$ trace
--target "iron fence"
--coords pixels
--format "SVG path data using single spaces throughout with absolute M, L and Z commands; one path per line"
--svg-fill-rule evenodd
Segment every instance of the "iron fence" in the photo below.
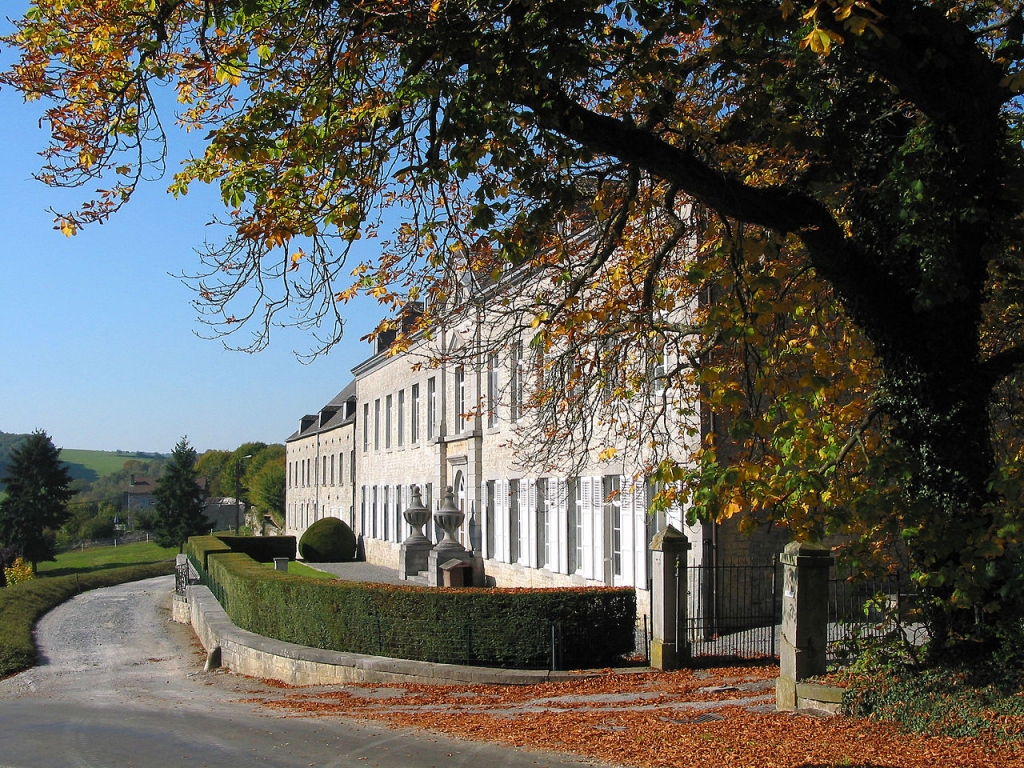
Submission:
M 681 629 L 677 634 L 687 645 L 691 663 L 708 664 L 735 659 L 752 660 L 777 658 L 781 632 L 782 608 L 782 565 L 777 563 L 770 565 L 707 565 L 686 567 L 686 596 L 679 613 Z M 924 635 L 921 626 L 906 623 L 906 601 L 909 585 L 901 574 L 895 573 L 879 578 L 867 578 L 860 574 L 833 568 L 830 574 L 828 596 L 828 663 L 833 667 L 847 664 L 856 658 L 866 639 L 901 636 L 909 643 L 919 643 Z
M 781 565 L 721 565 L 680 567 L 677 578 L 686 578 L 685 596 L 678 613 L 677 635 L 686 648 L 680 650 L 697 666 L 732 660 L 769 660 L 777 658 L 782 614 Z M 908 631 L 902 620 L 906 587 L 899 574 L 871 579 L 834 570 L 830 573 L 828 603 L 828 659 L 830 666 L 845 665 L 855 658 L 863 639 Z M 502 638 L 486 636 L 487 630 L 466 621 L 418 621 L 373 613 L 349 618 L 353 631 L 364 639 L 365 652 L 455 664 L 503 666 L 502 661 L 482 660 L 475 652 L 481 647 L 494 648 Z M 570 629 L 558 622 L 538 619 L 535 627 L 528 617 L 521 617 L 517 635 L 534 637 L 529 663 L 516 663 L 519 668 L 576 669 L 600 627 Z M 213 579 L 200 562 L 190 555 L 186 566 L 176 568 L 176 589 L 184 592 L 184 585 L 196 582 L 208 587 L 223 607 L 228 610 L 226 591 Z M 632 652 L 626 654 L 623 663 L 645 663 L 649 661 L 650 629 L 646 615 L 636 625 Z
M 876 577 L 867 577 L 862 574 L 832 568 L 829 580 L 828 634 L 827 655 L 829 665 L 834 667 L 847 665 L 856 659 L 865 641 L 887 637 L 917 645 L 924 638 L 922 626 L 906 622 L 910 585 L 902 574 L 897 572 Z
M 704 565 L 686 567 L 686 596 L 680 618 L 683 632 L 677 634 L 688 644 L 690 657 L 696 661 L 710 662 L 716 659 L 769 659 L 777 656 L 777 628 L 781 621 L 780 572 L 778 565 Z

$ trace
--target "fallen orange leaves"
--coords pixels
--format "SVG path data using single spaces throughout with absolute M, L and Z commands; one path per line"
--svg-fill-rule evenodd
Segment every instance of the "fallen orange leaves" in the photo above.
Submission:
M 295 688 L 285 696 L 251 699 L 269 707 L 300 715 L 335 716 L 380 721 L 394 726 L 425 728 L 468 739 L 493 741 L 519 748 L 538 748 L 572 753 L 617 764 L 679 768 L 695 766 L 734 766 L 770 768 L 934 768 L 939 765 L 961 768 L 1024 767 L 1024 748 L 982 739 L 935 738 L 901 733 L 892 726 L 862 719 L 797 716 L 771 711 L 777 667 L 748 667 L 702 671 L 610 673 L 530 686 L 351 685 L 338 688 Z

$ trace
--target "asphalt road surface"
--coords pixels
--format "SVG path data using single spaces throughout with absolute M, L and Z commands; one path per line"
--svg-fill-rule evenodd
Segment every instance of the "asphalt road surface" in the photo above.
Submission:
M 42 657 L 40 666 L 0 682 L 0 768 L 134 768 L 268 766 L 325 766 L 521 768 L 593 765 L 579 758 L 542 751 L 527 751 L 454 739 L 429 732 L 393 729 L 338 719 L 280 716 L 246 699 L 271 695 L 288 696 L 288 691 L 225 672 L 203 673 L 204 655 L 189 627 L 169 620 L 173 577 L 168 576 L 85 593 L 45 615 L 35 630 Z

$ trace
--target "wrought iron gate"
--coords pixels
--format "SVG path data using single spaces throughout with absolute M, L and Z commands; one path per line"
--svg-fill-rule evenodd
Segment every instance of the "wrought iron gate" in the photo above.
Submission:
M 707 663 L 725 659 L 771 659 L 777 657 L 777 628 L 781 621 L 780 565 L 710 565 L 686 567 L 687 586 L 685 610 L 682 617 L 682 636 L 689 644 L 690 657 L 696 662 Z

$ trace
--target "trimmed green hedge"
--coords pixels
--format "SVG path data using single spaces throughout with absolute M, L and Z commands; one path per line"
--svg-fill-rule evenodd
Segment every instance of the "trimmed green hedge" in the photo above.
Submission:
M 258 562 L 270 562 L 276 558 L 286 557 L 290 560 L 294 560 L 296 555 L 296 538 L 292 536 L 269 536 L 265 537 L 239 536 L 224 534 L 216 534 L 215 536 L 227 545 L 231 551 L 247 554 Z
M 335 517 L 325 517 L 313 523 L 302 536 L 299 542 L 299 551 L 303 559 L 309 562 L 318 562 L 325 563 L 354 561 L 356 557 L 356 537 L 347 523 Z
M 42 577 L 0 589 L 0 679 L 32 667 L 37 662 L 38 654 L 33 641 L 32 630 L 35 622 L 51 609 L 83 591 L 174 573 L 174 560 L 158 563 L 124 567 L 58 577 Z
M 552 663 L 552 646 L 560 668 L 603 667 L 633 650 L 636 607 L 635 591 L 621 588 L 529 589 L 433 589 L 352 582 L 315 580 L 268 570 L 244 554 L 209 552 L 207 570 L 222 596 L 226 611 L 238 626 L 258 634 L 311 647 L 425 661 L 519 668 L 548 668 Z
M 184 553 L 192 557 L 204 568 L 208 567 L 208 556 L 212 553 L 227 553 L 233 551 L 228 543 L 216 536 L 211 535 L 207 536 L 194 536 L 189 538 L 184 547 Z

